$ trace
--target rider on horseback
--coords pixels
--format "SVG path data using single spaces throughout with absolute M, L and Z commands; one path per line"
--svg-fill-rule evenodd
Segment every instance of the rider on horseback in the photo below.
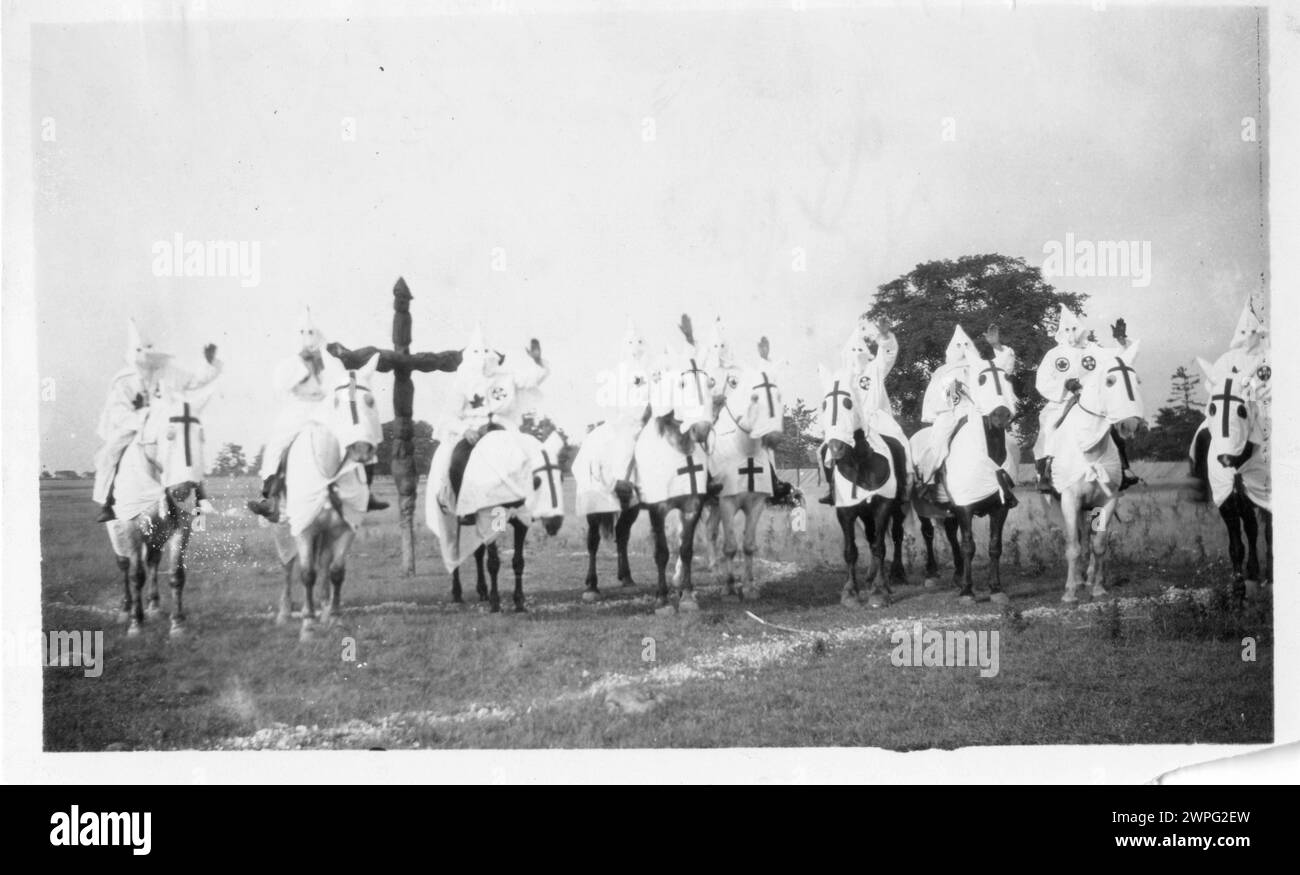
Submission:
M 1040 414 L 1040 427 L 1034 450 L 1039 480 L 1038 490 L 1046 495 L 1056 492 L 1052 482 L 1051 465 L 1055 452 L 1053 438 L 1061 422 L 1078 400 L 1082 387 L 1081 381 L 1089 376 L 1097 366 L 1103 349 L 1088 332 L 1084 331 L 1075 314 L 1062 305 L 1056 335 L 1057 345 L 1045 355 L 1037 370 L 1036 389 L 1046 402 Z M 1140 481 L 1130 468 L 1125 443 L 1113 428 L 1111 434 L 1119 453 L 1122 467 L 1121 492 Z M 1112 327 L 1112 334 L 1123 349 L 1130 345 L 1124 319 L 1120 318 Z
M 859 321 L 847 340 L 842 357 L 843 372 L 847 375 L 854 402 L 864 411 L 877 410 L 885 415 L 876 418 L 882 424 L 884 433 L 897 438 L 906 446 L 907 439 L 893 416 L 892 406 L 886 390 L 885 378 L 895 365 L 899 347 L 895 336 L 887 325 Z M 828 493 L 819 499 L 820 503 L 835 506 L 833 466 L 827 464 L 823 466 L 827 477 Z
M 246 503 L 250 511 L 273 522 L 279 521 L 279 506 L 284 494 L 285 474 L 288 451 L 294 440 L 307 424 L 318 421 L 319 406 L 328 394 L 329 382 L 337 373 L 337 368 L 327 369 L 323 334 L 316 326 L 309 309 L 304 308 L 298 327 L 297 337 L 298 351 L 277 363 L 272 374 L 272 385 L 277 395 L 278 412 L 263 452 L 261 472 L 264 481 L 261 499 Z M 367 510 L 383 510 L 389 505 L 377 499 L 371 494 Z M 366 467 L 367 483 L 373 479 L 373 464 Z
M 528 400 L 522 396 L 535 390 L 548 376 L 549 371 L 542 359 L 539 341 L 532 339 L 526 351 L 528 358 L 517 370 L 503 367 L 505 356 L 487 347 L 481 327 L 476 328 L 466 348 L 453 385 L 452 406 L 456 412 L 454 418 L 443 428 L 443 439 L 454 441 L 448 478 L 453 495 L 459 494 L 465 466 L 475 444 L 487 432 L 500 429 L 519 431 L 521 415 L 527 410 Z M 471 516 L 462 522 L 469 523 L 474 520 Z
M 98 436 L 105 442 L 95 457 L 96 474 L 93 499 L 102 506 L 95 522 L 102 523 L 114 520 L 114 480 L 123 454 L 139 432 L 152 401 L 162 398 L 165 391 L 181 396 L 210 384 L 221 373 L 222 363 L 216 357 L 216 346 L 209 344 L 204 347 L 205 367 L 195 375 L 174 364 L 171 354 L 155 349 L 154 343 L 142 336 L 133 320 L 128 323 L 127 366 L 114 375 L 98 428 Z M 196 499 L 205 510 L 211 508 L 202 484 L 198 483 Z

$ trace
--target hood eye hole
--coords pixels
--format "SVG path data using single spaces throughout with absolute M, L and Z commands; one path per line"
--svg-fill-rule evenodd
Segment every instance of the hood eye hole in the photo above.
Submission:
M 1237 414 L 1241 418 L 1246 418 L 1247 412 L 1244 406 L 1239 406 Z
M 1106 386 L 1114 386 L 1116 382 L 1116 378 L 1113 376 L 1109 376 L 1106 380 Z
M 978 379 L 978 383 L 982 386 L 986 384 L 987 380 L 987 375 L 980 375 Z
M 1211 416 L 1215 415 L 1217 411 L 1216 404 L 1211 403 L 1209 407 L 1209 411 L 1208 411 Z

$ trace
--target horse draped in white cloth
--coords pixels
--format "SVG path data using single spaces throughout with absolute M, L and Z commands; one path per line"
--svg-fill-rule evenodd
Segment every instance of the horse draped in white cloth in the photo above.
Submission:
M 1098 348 L 1092 351 L 1096 363 L 1085 371 L 1077 396 L 1069 402 L 1054 427 L 1051 482 L 1058 492 L 1066 541 L 1067 578 L 1062 602 L 1077 602 L 1076 589 L 1086 582 L 1095 598 L 1105 596 L 1109 564 L 1107 555 L 1108 527 L 1117 507 L 1125 470 L 1112 429 L 1124 440 L 1131 439 L 1145 416 L 1139 376 L 1132 366 L 1139 344 L 1135 341 L 1122 348 Z M 1082 543 L 1087 541 L 1091 517 L 1091 550 L 1085 579 L 1078 574 Z
M 1013 493 L 1018 447 L 1006 432 L 1018 406 L 1009 371 L 998 363 L 1006 358 L 980 359 L 972 351 L 967 354 L 967 366 L 938 376 L 953 404 L 935 416 L 935 424 L 916 432 L 911 439 L 913 459 L 927 459 L 928 471 L 918 462 L 917 486 L 913 491 L 912 504 L 920 520 L 927 552 L 926 581 L 930 586 L 937 571 L 933 548 L 934 528 L 931 520 L 941 520 L 952 548 L 955 580 L 959 587 L 958 597 L 967 602 L 975 601 L 972 572 L 975 550 L 973 522 L 975 516 L 988 516 L 991 601 L 1005 604 L 1009 599 L 1000 587 L 1000 560 L 1003 528 L 1008 511 L 1018 503 Z
M 757 529 L 768 503 L 793 495 L 796 503 L 802 500 L 802 493 L 796 494 L 790 485 L 777 480 L 773 452 L 783 434 L 784 409 L 777 366 L 770 361 L 770 345 L 765 337 L 759 341 L 759 363 L 747 369 L 734 368 L 728 379 L 719 382 L 726 386 L 714 427 L 714 442 L 709 456 L 710 486 L 703 513 L 706 542 L 711 554 L 715 552 L 719 526 L 723 531 L 722 570 L 726 594 L 755 598 L 761 594 L 753 572 L 753 559 L 757 551 Z M 738 549 L 744 549 L 743 575 L 738 589 L 733 565 Z M 738 548 L 734 521 L 738 512 L 744 512 L 744 532 Z
M 479 596 L 489 602 L 491 612 L 500 612 L 498 577 L 501 563 L 497 541 L 508 526 L 513 532 L 514 610 L 526 612 L 523 589 L 524 549 L 528 527 L 533 519 L 540 519 L 548 536 L 557 534 L 562 524 L 564 513 L 563 488 L 559 456 L 564 440 L 554 431 L 544 443 L 529 434 L 509 429 L 488 430 L 477 442 L 467 461 L 454 506 L 449 505 L 450 487 L 445 481 L 450 460 L 437 458 L 437 454 L 454 452 L 454 445 L 445 441 L 436 452 L 426 493 L 426 522 L 439 541 L 444 566 L 453 574 L 453 602 L 462 602 L 459 566 L 472 554 L 480 564 L 485 554 L 491 590 L 483 588 L 480 565 Z
M 341 608 L 341 590 L 346 571 L 346 555 L 369 503 L 370 494 L 364 467 L 372 461 L 382 437 L 379 415 L 371 386 L 379 358 L 374 355 L 361 368 L 335 371 L 316 419 L 308 423 L 291 441 L 285 465 L 285 496 L 281 517 L 284 522 L 275 528 L 277 549 L 287 571 L 276 624 L 283 624 L 290 618 L 294 563 L 305 593 L 300 638 L 311 639 L 317 619 L 313 588 L 319 573 L 327 574 L 331 589 L 319 622 L 332 622 Z
M 151 582 L 148 609 L 151 614 L 159 610 L 158 572 L 165 552 L 170 566 L 170 584 L 173 600 L 170 634 L 175 637 L 184 634 L 186 617 L 183 606 L 183 590 L 186 580 L 185 554 L 190 537 L 192 517 L 185 505 L 203 478 L 203 434 L 199 414 L 208 400 L 206 394 L 180 395 L 165 394 L 146 409 L 139 432 L 122 454 L 114 482 L 116 519 L 105 524 L 125 584 L 121 618 L 128 623 L 127 636 L 138 636 L 145 618 L 143 589 L 148 576 Z
M 1235 360 L 1226 354 L 1213 366 L 1198 358 L 1210 393 L 1205 419 L 1193 439 L 1190 454 L 1194 475 L 1209 485 L 1210 495 L 1227 527 L 1234 588 L 1242 591 L 1272 580 L 1272 530 L 1269 422 L 1266 405 L 1259 400 L 1260 386 L 1271 380 L 1271 366 L 1262 358 Z M 1262 518 L 1266 548 L 1266 563 L 1262 571 L 1256 540 Z
M 841 605 L 860 608 L 862 587 L 857 570 L 856 523 L 861 520 L 871 549 L 865 584 L 870 587 L 869 600 L 871 608 L 887 606 L 891 592 L 884 569 L 886 530 L 897 505 L 907 499 L 911 466 L 907 441 L 894 435 L 898 425 L 875 402 L 881 381 L 874 380 L 862 385 L 859 394 L 852 391 L 851 375 L 845 368 L 832 373 L 819 367 L 819 374 L 825 391 L 819 419 L 825 437 L 820 453 L 823 464 L 830 467 L 836 515 L 844 541 L 844 559 L 850 575 L 841 593 Z

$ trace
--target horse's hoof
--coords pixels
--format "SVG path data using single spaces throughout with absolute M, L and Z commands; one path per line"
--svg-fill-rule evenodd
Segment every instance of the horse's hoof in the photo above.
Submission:
M 689 612 L 696 612 L 700 610 L 693 593 L 686 593 L 679 598 L 678 611 Z
M 527 613 L 527 609 L 524 603 L 520 602 L 514 603 L 514 612 L 518 614 Z
M 147 616 L 158 616 L 161 612 L 161 607 L 159 603 L 155 601 L 152 601 L 147 604 L 145 611 Z
M 851 593 L 842 595 L 841 600 L 841 605 L 850 608 L 861 608 L 862 606 L 860 599 L 855 595 Z
M 139 620 L 132 619 L 130 622 L 126 631 L 126 636 L 130 638 L 140 637 L 139 636 L 142 630 L 142 625 Z
M 169 634 L 172 639 L 179 639 L 187 636 L 187 627 L 183 621 L 179 621 L 173 620 L 170 627 Z
M 990 595 L 990 599 L 994 604 L 1005 605 L 1010 602 L 1010 597 L 1004 592 L 998 591 L 993 593 Z
M 1078 602 L 1078 598 L 1075 594 L 1073 590 L 1067 590 L 1063 595 L 1061 599 L 1062 602 L 1068 604 L 1073 604 Z
M 637 585 L 633 578 L 627 577 L 619 581 L 621 587 L 629 588 L 632 587 L 636 587 Z
M 1101 599 L 1107 597 L 1110 592 L 1103 587 L 1097 586 L 1092 589 L 1091 592 L 1093 599 Z
M 888 606 L 889 602 L 885 596 L 881 595 L 872 595 L 869 600 L 869 607 L 874 609 Z
M 939 587 L 939 583 L 938 578 L 928 577 L 924 579 L 923 586 L 926 589 L 934 589 Z
M 584 590 L 581 597 L 583 602 L 592 603 L 602 601 L 603 595 L 595 588 Z
M 956 600 L 965 605 L 973 605 L 977 603 L 973 593 L 959 593 Z
M 670 603 L 656 607 L 655 614 L 660 617 L 667 617 L 675 615 L 677 611 L 677 607 Z
M 499 603 L 494 603 L 490 605 L 489 612 L 494 614 L 501 613 L 501 608 Z

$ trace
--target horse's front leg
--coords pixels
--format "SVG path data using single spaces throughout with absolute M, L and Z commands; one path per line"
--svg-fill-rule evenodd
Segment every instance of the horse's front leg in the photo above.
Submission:
M 146 549 L 146 564 L 148 583 L 148 597 L 145 607 L 146 614 L 151 617 L 161 612 L 161 602 L 159 580 L 158 580 L 162 557 L 162 547 L 150 544 Z
M 514 554 L 512 558 L 512 569 L 515 579 L 515 585 L 513 595 L 514 608 L 516 613 L 526 612 L 523 588 L 523 575 L 525 564 L 524 551 L 527 532 L 527 526 L 516 518 L 511 518 L 511 524 L 514 529 Z
M 600 542 L 600 522 L 602 514 L 590 512 L 587 516 L 588 531 L 587 536 L 588 569 L 585 581 L 585 589 L 582 596 L 584 602 L 594 602 L 601 600 L 601 595 L 598 589 L 597 562 L 597 554 Z
M 960 524 L 958 518 L 954 515 L 945 518 L 943 523 L 946 538 L 950 547 L 950 552 L 954 566 L 952 585 L 957 589 L 961 589 L 965 566 L 960 538 Z
M 976 550 L 973 532 L 973 515 L 967 507 L 955 506 L 954 511 L 961 535 L 960 547 L 962 559 L 962 567 L 961 580 L 958 597 L 964 603 L 973 604 L 975 600 L 973 585 L 973 570 L 974 558 Z
M 1106 587 L 1109 574 L 1108 539 L 1109 520 L 1113 514 L 1118 501 L 1118 494 L 1108 500 L 1097 515 L 1095 523 L 1090 523 L 1091 529 L 1090 535 L 1092 560 L 1089 577 L 1090 577 L 1091 593 L 1094 598 L 1101 598 L 1108 594 Z
M 890 526 L 892 540 L 894 551 L 889 573 L 889 581 L 905 586 L 907 582 L 906 572 L 903 561 L 904 524 L 906 512 L 906 507 L 903 500 L 896 500 L 891 511 Z
M 666 571 L 670 553 L 665 528 L 665 504 L 661 503 L 653 505 L 649 508 L 651 529 L 654 541 L 654 556 L 657 570 L 656 613 L 662 616 L 676 613 L 676 606 L 669 600 Z
M 999 504 L 988 513 L 989 525 L 989 533 L 988 554 L 990 562 L 989 579 L 989 586 L 991 593 L 991 601 L 996 604 L 1003 605 L 1009 603 L 1009 597 L 1002 589 L 1000 577 L 1000 557 L 1002 553 L 1004 525 L 1008 515 L 1008 510 L 1005 504 Z
M 117 567 L 122 574 L 123 582 L 123 599 L 118 621 L 124 624 L 129 622 L 132 602 L 131 567 L 131 560 L 123 556 L 116 556 Z
M 486 545 L 480 544 L 474 552 L 474 556 L 476 572 L 476 593 L 480 602 L 489 601 L 489 594 L 488 587 L 485 576 L 485 571 L 484 566 L 487 553 L 487 549 Z
M 128 608 L 129 618 L 127 632 L 127 637 L 135 637 L 140 634 L 145 617 L 143 606 L 143 595 L 146 577 L 143 549 L 136 549 L 130 560 L 131 587 L 130 592 L 130 604 Z
M 295 555 L 283 564 L 284 574 L 284 581 L 279 608 L 274 623 L 279 626 L 286 624 L 292 613 L 292 586 L 295 579 L 298 563 Z
M 1271 511 L 1260 508 L 1259 513 L 1262 519 L 1266 550 L 1265 568 L 1262 582 L 1271 584 L 1273 580 L 1273 516 Z
M 715 531 L 720 522 L 723 538 L 722 561 L 722 576 L 726 595 L 736 595 L 734 562 L 739 548 L 736 540 L 734 521 L 737 510 L 737 496 L 720 496 L 717 508 L 713 511 L 714 517 L 710 519 L 710 525 Z
M 707 557 L 707 566 L 710 572 L 716 572 L 718 564 L 718 539 L 719 527 L 724 525 L 726 530 L 731 530 L 734 517 L 734 510 L 728 515 L 720 495 L 716 502 L 703 501 L 701 514 L 705 524 L 705 542 Z M 735 500 L 733 496 L 733 509 Z
M 743 580 L 740 597 L 758 599 L 761 595 L 761 589 L 755 580 L 754 571 L 754 558 L 757 552 L 757 530 L 766 506 L 766 498 L 760 495 L 749 498 L 745 509 L 745 524 L 743 545 L 744 563 Z
M 462 587 L 460 577 L 460 567 L 458 566 L 452 570 L 452 590 L 451 588 L 452 603 L 458 605 L 463 604 L 462 591 Z
M 933 522 L 928 516 L 920 516 L 920 527 L 926 553 L 925 576 L 923 586 L 928 589 L 935 588 L 938 584 L 937 578 L 938 568 L 934 547 L 935 531 Z
M 500 613 L 500 599 L 498 589 L 498 580 L 501 563 L 497 544 L 495 540 L 486 546 L 486 561 L 490 582 L 488 597 L 490 612 L 495 613 Z
M 1066 541 L 1065 554 L 1067 565 L 1067 576 L 1062 602 L 1073 603 L 1078 601 L 1076 591 L 1080 583 L 1078 572 L 1078 565 L 1081 552 L 1080 521 L 1081 513 L 1080 498 L 1074 488 L 1067 488 L 1060 496 L 1060 504 L 1063 521 L 1063 531 Z
M 894 499 L 879 499 L 871 502 L 868 506 L 870 521 L 872 562 L 869 579 L 872 585 L 870 607 L 883 607 L 889 605 L 889 598 L 892 593 L 890 586 L 889 573 L 886 566 L 887 543 L 891 535 L 891 524 L 894 514 Z
M 683 501 L 681 509 L 682 519 L 682 537 L 679 553 L 682 575 L 678 590 L 678 609 L 685 611 L 694 611 L 698 610 L 692 582 L 692 564 L 696 529 L 703 509 L 703 499 L 698 496 L 689 496 Z
M 186 615 L 184 610 L 183 595 L 187 572 L 186 567 L 186 553 L 189 537 L 189 526 L 184 524 L 169 542 L 169 561 L 171 566 L 170 585 L 173 607 L 169 634 L 173 637 L 182 637 L 186 630 Z
M 1255 508 L 1249 500 L 1241 497 L 1242 508 L 1241 519 L 1246 541 L 1247 555 L 1245 569 L 1245 585 L 1248 590 L 1253 592 L 1257 587 L 1260 580 L 1260 563 L 1257 545 L 1259 530 L 1259 522 Z
M 313 638 L 317 615 L 314 598 L 314 589 L 317 573 L 316 535 L 300 535 L 296 540 L 299 568 L 298 572 L 299 580 L 304 592 L 304 600 L 302 612 L 302 620 L 299 637 L 302 642 Z
M 628 548 L 630 537 L 630 532 L 639 514 L 640 506 L 633 506 L 618 514 L 615 526 L 615 535 L 618 559 L 618 578 L 621 586 L 627 587 L 636 586 L 631 573 L 628 558 Z
M 841 592 L 841 604 L 846 607 L 861 607 L 856 567 L 858 556 L 855 531 L 858 517 L 858 507 L 836 507 L 836 514 L 841 530 L 843 541 L 843 556 L 848 572 L 848 578 Z
M 328 553 L 328 576 L 330 587 L 329 598 L 322 615 L 322 623 L 335 623 L 341 607 L 341 591 L 346 573 L 346 555 L 355 534 L 351 528 L 345 526 L 333 541 Z

